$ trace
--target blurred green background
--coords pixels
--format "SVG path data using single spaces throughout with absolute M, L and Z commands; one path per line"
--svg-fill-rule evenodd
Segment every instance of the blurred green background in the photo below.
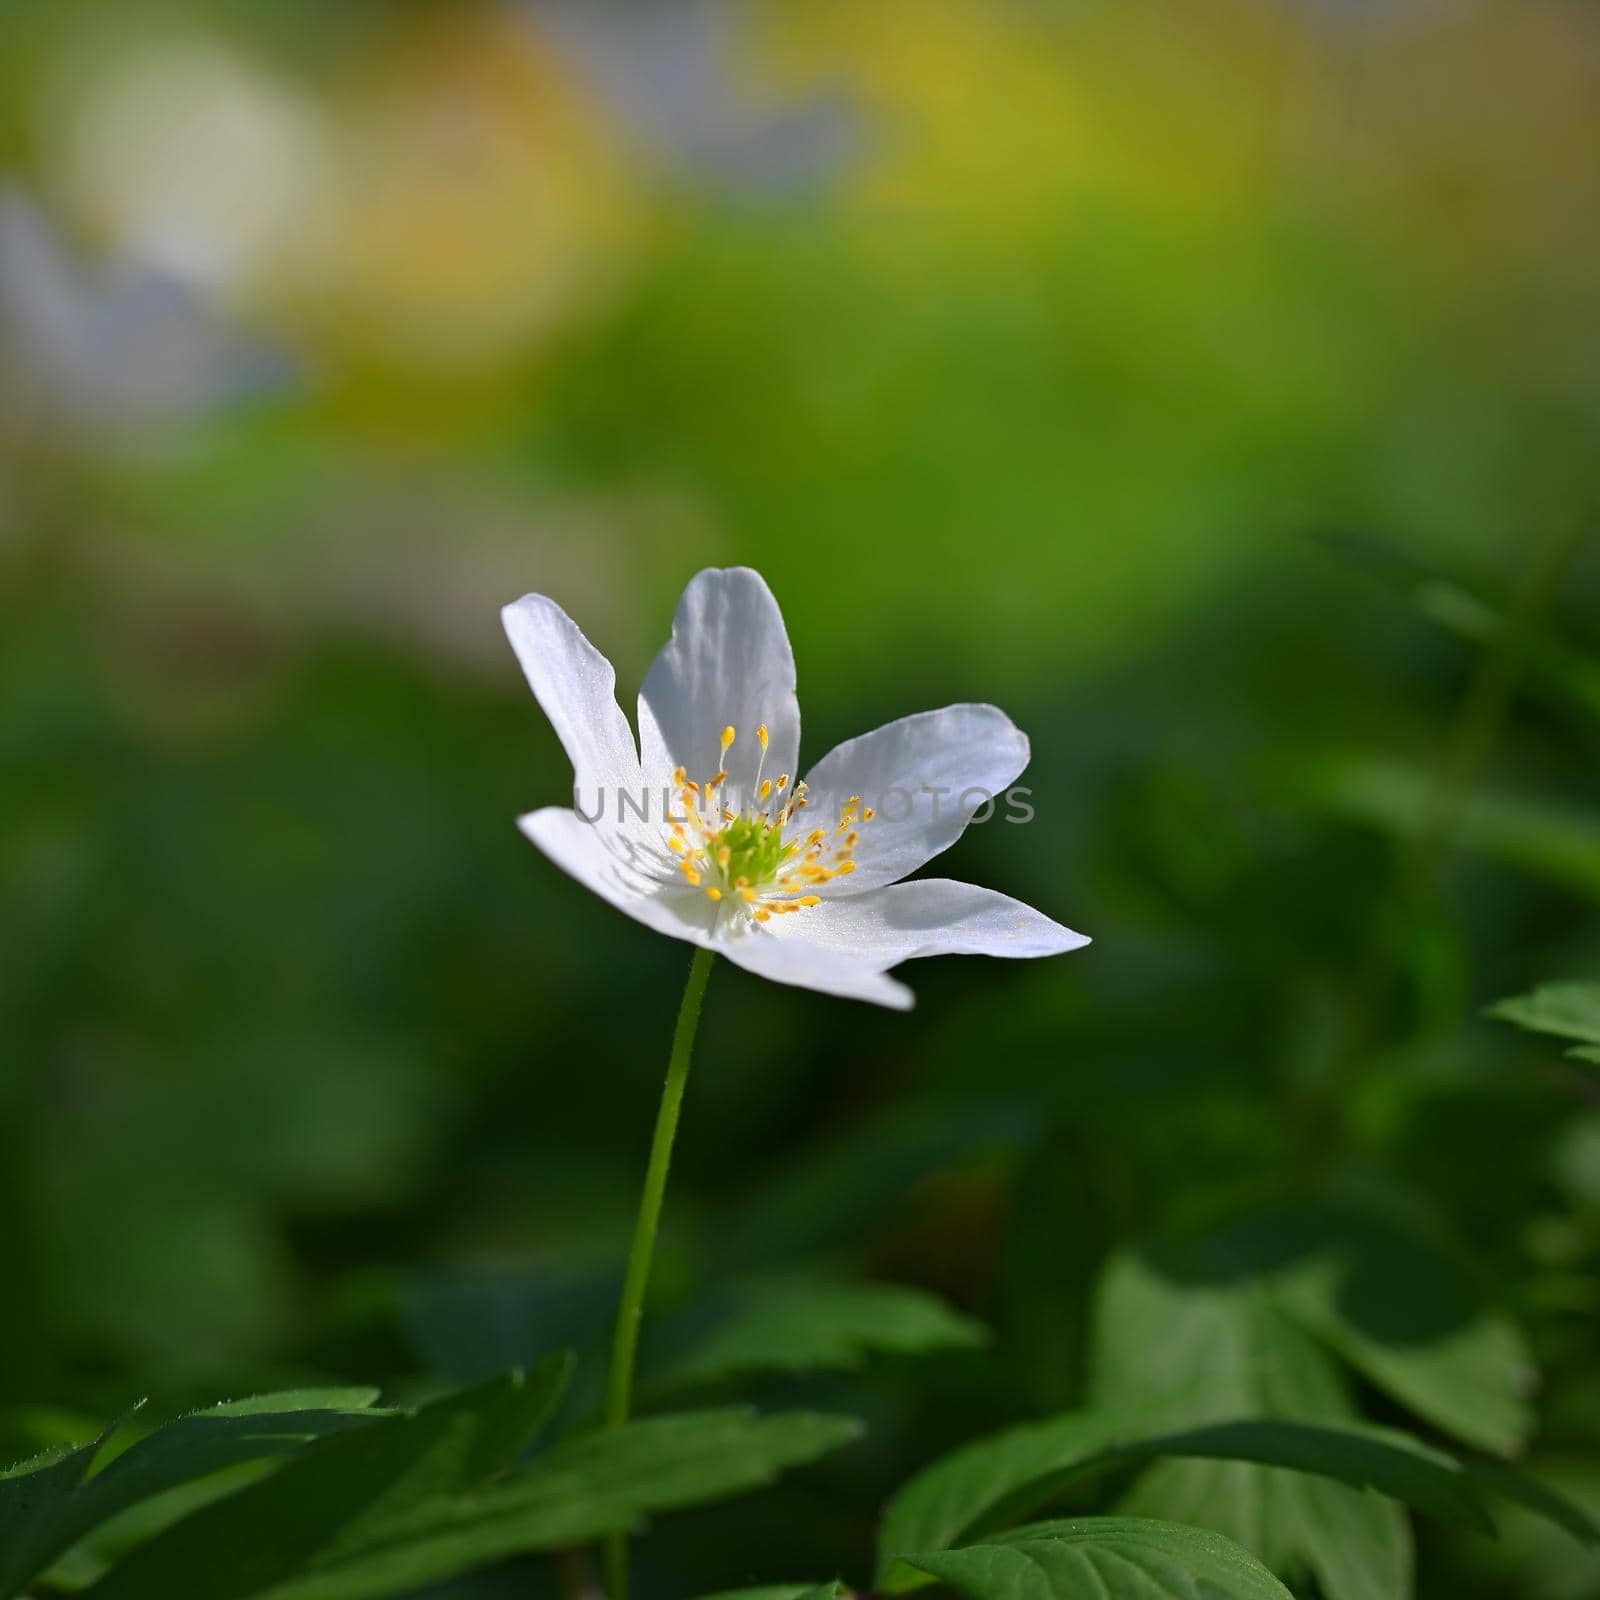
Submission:
M 1033 736 L 1034 822 L 973 829 L 940 867 L 1019 894 L 1097 941 L 1069 962 L 917 964 L 909 1019 L 715 972 L 664 1237 L 660 1305 L 690 1306 L 708 1278 L 820 1262 L 937 1290 L 996 1330 L 990 1349 L 799 1382 L 872 1421 L 870 1443 L 756 1503 L 712 1544 L 696 1517 L 664 1529 L 645 1579 L 663 1593 L 860 1564 L 876 1501 L 934 1449 L 1080 1396 L 1091 1285 L 1114 1247 L 1211 1229 L 1315 1196 L 1402 1218 L 1456 1257 L 1544 1369 L 1535 1456 L 1576 1492 L 1599 1498 L 1600 1114 L 1550 1050 L 1477 1018 L 1483 1004 L 1541 979 L 1600 971 L 1600 538 L 1588 537 L 1600 483 L 1600 14 L 1587 5 L 1501 0 L 1203 0 L 1198 5 L 857 0 L 196 5 L 12 0 L 0 17 L 0 1283 L 0 1455 L 15 1455 L 150 1392 L 161 1411 L 321 1373 L 418 1393 L 604 1328 L 687 951 L 621 919 L 528 848 L 512 818 L 565 797 L 569 771 L 500 634 L 497 607 L 530 589 L 554 595 L 613 660 L 631 697 L 688 575 L 707 563 L 757 565 L 783 604 L 799 663 L 806 760 L 888 718 L 958 699 L 995 699 Z M 1423 1537 L 1424 1594 L 1600 1596 L 1600 1567 L 1528 1538 Z

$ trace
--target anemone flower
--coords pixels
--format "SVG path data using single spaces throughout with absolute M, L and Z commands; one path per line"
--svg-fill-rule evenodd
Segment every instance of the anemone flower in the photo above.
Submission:
M 504 610 L 505 626 L 526 676 L 574 766 L 574 806 L 539 809 L 519 819 L 523 830 L 556 864 L 610 903 L 653 929 L 712 951 L 767 979 L 904 1009 L 914 996 L 886 970 L 912 958 L 946 954 L 1039 957 L 1071 951 L 1089 941 L 1038 911 L 997 891 L 942 877 L 900 881 L 954 843 L 975 814 L 992 814 L 1029 760 L 1028 739 L 993 705 L 959 704 L 902 718 L 838 746 L 799 780 L 799 718 L 792 651 L 777 603 L 756 571 L 735 568 L 702 570 L 680 599 L 670 638 L 645 677 L 638 705 L 639 745 L 614 697 L 614 670 L 557 604 L 529 594 Z
M 836 747 L 801 779 L 794 661 L 781 614 L 763 579 L 749 568 L 707 569 L 691 579 L 676 610 L 671 637 L 647 673 L 638 702 L 639 743 L 615 698 L 615 671 L 558 605 L 532 594 L 504 608 L 505 627 L 527 677 L 574 767 L 574 806 L 540 809 L 519 819 L 523 832 L 558 865 L 614 906 L 655 930 L 697 946 L 674 1034 L 618 1310 L 606 1393 L 605 1423 L 616 1428 L 628 1418 L 643 1303 L 699 1013 L 714 953 L 768 979 L 904 1010 L 914 997 L 886 971 L 911 957 L 953 953 L 1029 957 L 1063 953 L 1088 940 L 998 891 L 947 879 L 901 880 L 955 842 L 974 815 L 991 813 L 1028 762 L 1028 741 L 1000 710 L 983 704 L 959 704 L 901 719 Z M 606 1595 L 625 1600 L 628 1575 L 626 1535 L 614 1534 L 606 1542 Z

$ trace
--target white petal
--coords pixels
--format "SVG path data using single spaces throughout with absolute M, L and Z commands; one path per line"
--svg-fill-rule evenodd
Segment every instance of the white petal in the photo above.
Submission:
M 886 886 L 843 898 L 829 899 L 803 913 L 774 918 L 771 925 L 783 943 L 804 941 L 826 951 L 848 954 L 883 969 L 913 958 L 945 954 L 975 954 L 1014 958 L 1040 957 L 1068 952 L 1090 943 L 1089 937 L 1073 932 L 1023 902 L 984 887 L 947 879 L 929 879 Z
M 715 907 L 700 893 L 674 883 L 662 884 L 645 871 L 646 856 L 631 852 L 628 841 L 564 807 L 549 807 L 520 817 L 518 826 L 556 865 L 609 903 L 658 932 L 699 944 L 710 943 Z
M 894 1009 L 909 1010 L 915 1002 L 912 991 L 854 955 L 817 946 L 794 938 L 777 939 L 763 927 L 753 927 L 718 941 L 714 947 L 735 964 L 770 980 L 842 997 L 867 1001 Z M 799 921 L 798 916 L 773 921 Z
M 778 606 L 762 577 L 749 568 L 705 569 L 689 582 L 675 612 L 671 637 L 649 669 L 639 697 L 639 719 L 643 768 L 652 784 L 659 786 L 681 765 L 691 780 L 703 780 L 724 766 L 730 795 L 750 792 L 762 753 L 755 729 L 765 723 L 770 737 L 763 772 L 774 779 L 784 772 L 795 776 L 799 743 L 799 718 L 792 651 Z M 723 758 L 718 738 L 726 725 L 736 729 L 736 743 Z
M 856 870 L 817 889 L 824 896 L 847 895 L 901 879 L 957 840 L 971 815 L 991 799 L 1003 806 L 1002 795 L 1026 766 L 1030 749 L 1026 738 L 999 709 L 985 704 L 960 704 L 903 718 L 835 747 L 806 777 L 811 805 L 801 814 L 814 825 L 833 828 L 840 804 L 855 795 L 876 812 L 872 820 L 857 823 Z
M 638 755 L 627 719 L 615 700 L 615 670 L 560 607 L 544 596 L 530 594 L 502 609 L 503 624 L 534 694 L 555 730 L 574 768 L 574 796 L 586 814 L 595 814 L 597 797 L 603 797 L 603 820 L 614 820 L 620 808 L 616 796 L 624 790 L 637 798 L 642 785 Z

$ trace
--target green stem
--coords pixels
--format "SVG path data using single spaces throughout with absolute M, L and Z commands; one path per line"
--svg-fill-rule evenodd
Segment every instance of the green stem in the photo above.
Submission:
M 710 949 L 699 948 L 692 961 L 675 1028 L 617 1315 L 605 1401 L 604 1422 L 607 1430 L 621 1426 L 629 1417 L 640 1325 L 676 1132 L 705 990 L 714 955 Z M 610 1600 L 626 1600 L 628 1583 L 627 1534 L 619 1532 L 608 1537 L 605 1547 L 606 1589 Z

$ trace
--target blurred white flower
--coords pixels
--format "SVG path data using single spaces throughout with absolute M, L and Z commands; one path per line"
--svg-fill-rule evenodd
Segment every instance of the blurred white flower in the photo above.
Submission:
M 643 6 L 635 0 L 528 0 L 537 26 L 566 54 L 619 121 L 658 160 L 712 186 L 759 192 L 782 191 L 811 184 L 826 176 L 857 144 L 856 109 L 842 89 L 766 104 L 755 103 L 739 81 L 738 30 L 751 14 L 726 0 L 668 0 Z
M 328 156 L 323 130 L 307 99 L 256 60 L 200 33 L 156 33 L 129 45 L 111 31 L 105 44 L 86 43 L 41 110 L 50 189 L 69 201 L 74 214 L 90 220 L 117 256 L 213 297 L 237 300 L 252 290 L 270 288 L 320 197 Z
M 945 953 L 1030 957 L 1068 952 L 1089 941 L 1026 905 L 989 889 L 945 879 L 898 882 L 956 841 L 983 800 L 1005 792 L 1028 762 L 1028 740 L 991 705 L 962 704 L 907 717 L 838 746 L 797 783 L 799 720 L 792 652 L 778 605 L 757 572 L 734 568 L 705 570 L 691 580 L 677 608 L 671 638 L 648 671 L 639 699 L 639 746 L 615 698 L 615 671 L 554 601 L 532 594 L 504 609 L 504 624 L 530 684 L 573 764 L 576 808 L 550 807 L 520 818 L 521 828 L 555 863 L 606 900 L 657 931 L 718 951 L 737 964 L 776 981 L 904 1009 L 913 1003 L 911 991 L 885 974 L 902 960 Z
M 120 261 L 96 270 L 73 254 L 32 198 L 14 186 L 0 186 L 0 400 L 34 424 L 64 430 L 159 421 L 190 412 L 230 396 L 282 382 L 287 365 L 266 346 L 246 342 L 188 288 Z

